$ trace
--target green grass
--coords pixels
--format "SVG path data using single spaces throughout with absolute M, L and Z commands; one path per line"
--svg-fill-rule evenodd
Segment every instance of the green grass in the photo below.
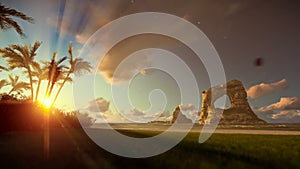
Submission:
M 165 153 L 154 157 L 142 159 L 133 159 L 121 157 L 107 152 L 93 143 L 81 130 L 67 130 L 57 129 L 51 131 L 50 160 L 46 162 L 43 157 L 43 132 L 11 132 L 0 135 L 0 147 L 1 165 L 7 168 L 70 168 L 74 169 L 79 168 L 126 168 L 130 169 L 165 168 L 190 168 L 250 168 L 300 168 L 300 136 L 258 135 L 244 135 L 214 134 L 208 141 L 203 144 L 198 143 L 198 133 L 190 133 L 182 142 L 172 149 Z M 157 134 L 156 132 L 142 131 L 127 131 L 125 130 L 121 132 L 127 135 L 138 137 L 145 137 Z

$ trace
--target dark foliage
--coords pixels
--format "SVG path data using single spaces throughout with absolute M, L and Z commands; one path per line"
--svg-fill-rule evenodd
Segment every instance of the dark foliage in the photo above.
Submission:
M 42 128 L 43 123 L 43 115 L 37 106 L 36 106 L 31 102 L 28 101 L 24 102 L 19 101 L 15 100 L 8 100 L 4 101 L 0 101 L 0 131 L 3 132 L 7 131 L 32 130 L 38 130 Z
M 54 110 L 51 112 L 46 112 L 51 110 L 45 109 L 41 106 L 31 101 L 20 101 L 15 98 L 11 97 L 6 100 L 0 100 L 0 132 L 15 131 L 36 131 L 43 130 L 45 126 L 45 119 L 49 117 L 49 128 L 80 128 L 81 126 L 76 114 L 76 111 L 67 113 L 63 112 L 59 110 Z M 91 125 L 95 121 L 91 118 L 87 116 L 89 115 L 79 114 L 78 115 L 82 120 L 84 126 Z

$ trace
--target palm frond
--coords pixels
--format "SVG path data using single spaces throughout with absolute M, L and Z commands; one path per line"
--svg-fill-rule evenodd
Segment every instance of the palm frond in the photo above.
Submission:
M 9 76 L 10 82 L 11 83 L 13 83 L 15 80 L 14 76 L 11 74 L 7 75 Z
M 14 28 L 18 34 L 22 37 L 25 37 L 25 35 L 22 29 L 18 23 L 11 18 L 12 17 L 16 17 L 21 19 L 25 21 L 27 21 L 31 23 L 34 23 L 34 19 L 33 18 L 26 15 L 25 14 L 14 9 L 9 8 L 5 6 L 1 3 L 0 4 L 0 28 L 4 30 L 11 29 L 9 28 Z
M 41 70 L 42 70 L 39 62 L 33 61 L 32 60 L 31 64 L 33 68 L 33 70 L 38 71 L 36 72 L 41 72 Z
M 56 62 L 57 64 L 58 65 L 59 65 L 67 59 L 67 57 L 65 56 L 61 58 Z
M 17 11 L 17 10 L 6 7 L 1 3 L 0 4 L 0 15 L 5 16 L 9 15 L 20 18 L 29 22 L 34 23 L 34 19 L 33 18 L 28 16 L 21 12 Z
M 72 47 L 72 43 L 70 43 L 68 47 L 68 51 L 70 58 L 70 62 L 72 65 L 73 59 Z
M 7 71 L 9 70 L 5 67 L 0 65 L 0 71 L 3 70 Z
M 7 84 L 12 86 L 11 91 L 10 89 L 9 94 L 13 92 L 24 92 L 22 91 L 27 90 L 31 88 L 29 83 L 23 82 L 19 82 L 19 76 L 15 76 L 11 74 L 9 74 L 10 83 L 9 81 Z
M 0 89 L 3 87 L 8 85 L 9 84 L 7 80 L 3 79 L 1 80 L 0 81 Z
M 4 17 L 3 19 L 1 16 L 2 21 L 3 21 L 7 24 L 4 26 L 4 30 L 7 30 L 13 27 L 20 36 L 25 37 L 25 35 L 22 29 L 18 23 L 12 19 L 10 18 Z
M 30 88 L 30 84 L 25 82 L 20 82 L 16 84 L 15 84 L 12 89 L 11 89 L 9 93 L 16 92 L 24 92 L 25 90 L 29 90 Z
M 76 58 L 74 61 L 73 69 L 72 72 L 73 70 L 72 74 L 73 72 L 76 76 L 80 76 L 84 74 L 85 73 L 90 73 L 92 69 L 92 67 L 90 63 L 86 61 L 85 61 L 81 58 Z
M 30 56 L 32 59 L 35 55 L 36 57 L 36 52 L 37 50 L 40 46 L 42 42 L 38 41 L 35 42 L 33 47 L 30 47 Z
M 52 56 L 52 60 L 55 60 L 57 55 L 57 52 L 55 51 Z

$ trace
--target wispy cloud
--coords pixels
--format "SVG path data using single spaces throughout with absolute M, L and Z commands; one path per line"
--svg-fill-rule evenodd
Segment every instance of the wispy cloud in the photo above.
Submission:
M 264 112 L 274 110 L 300 110 L 300 99 L 297 97 L 287 97 L 285 98 L 281 98 L 279 102 L 272 104 L 268 106 L 262 107 L 258 110 L 261 112 Z
M 256 110 L 258 116 L 269 122 L 276 123 L 299 123 L 300 121 L 300 98 L 296 97 L 284 97 L 286 98 L 282 98 L 277 102 L 267 106 L 262 107 Z
M 281 113 L 273 114 L 272 117 L 274 119 L 284 118 L 289 119 L 300 118 L 300 110 L 287 110 L 283 111 L 279 112 Z
M 252 86 L 247 90 L 247 94 L 250 98 L 254 99 L 259 98 L 268 94 L 279 89 L 286 89 L 288 86 L 286 79 L 283 79 L 277 82 L 271 83 L 269 84 L 263 83 L 256 85 Z

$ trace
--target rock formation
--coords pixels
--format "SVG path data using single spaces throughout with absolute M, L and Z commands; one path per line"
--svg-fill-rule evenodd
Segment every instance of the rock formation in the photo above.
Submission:
M 247 98 L 247 94 L 242 82 L 237 80 L 233 80 L 224 84 L 213 87 L 203 91 L 202 96 L 202 107 L 201 112 L 199 118 L 199 123 L 202 124 L 207 123 L 208 117 L 209 115 L 213 116 L 210 118 L 221 118 L 219 125 L 220 124 L 265 124 L 266 122 L 258 118 L 252 110 L 248 102 Z M 232 106 L 228 109 L 222 110 L 223 109 L 218 109 L 214 107 L 214 103 L 216 100 L 224 95 L 228 96 Z M 224 111 L 221 117 L 217 117 L 219 113 L 220 115 L 222 111 Z M 212 96 L 213 93 L 213 98 Z M 214 119 L 209 119 L 212 120 Z
M 179 106 L 177 106 L 173 113 L 173 117 L 171 121 L 172 125 L 174 123 L 192 123 L 192 120 L 187 118 L 180 110 Z

